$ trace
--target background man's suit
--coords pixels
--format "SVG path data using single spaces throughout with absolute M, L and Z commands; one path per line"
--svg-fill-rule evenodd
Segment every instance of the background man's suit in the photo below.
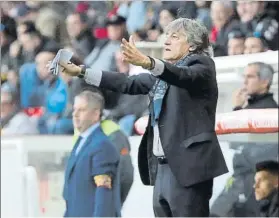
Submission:
M 120 216 L 121 205 L 120 200 L 119 177 L 118 167 L 119 159 L 119 155 L 115 147 L 103 132 L 100 127 L 97 127 L 86 140 L 85 144 L 82 147 L 77 155 L 75 154 L 79 141 L 78 140 L 73 149 L 67 164 L 65 175 L 65 183 L 63 192 L 63 196 L 66 202 L 66 208 L 65 217 L 113 217 Z M 94 182 L 94 175 L 110 175 L 112 178 L 112 190 L 104 187 L 97 187 Z
M 131 150 L 130 143 L 127 136 L 123 133 L 118 124 L 111 120 L 105 119 L 107 120 L 102 120 L 100 124 L 103 132 L 104 132 L 106 136 L 108 136 L 112 143 L 114 144 L 120 155 L 119 165 L 118 166 L 120 173 L 119 172 L 120 178 L 120 189 L 121 205 L 123 206 L 124 203 L 128 195 L 134 180 L 134 168 L 132 163 L 132 159 L 130 153 Z M 77 130 L 75 130 L 74 140 L 75 142 L 78 138 L 79 134 Z
M 183 200 L 176 204 L 182 203 L 176 214 L 170 214 L 173 216 L 209 216 L 208 206 L 212 193 L 213 178 L 228 172 L 226 165 L 215 131 L 215 117 L 218 95 L 215 66 L 213 60 L 209 57 L 201 55 L 191 55 L 186 60 L 182 67 L 176 67 L 168 63 L 164 62 L 164 72 L 157 77 L 167 82 L 169 86 L 163 99 L 162 109 L 159 118 L 158 123 L 161 142 L 163 147 L 164 153 L 168 162 L 169 169 L 164 169 L 165 173 L 171 174 L 168 178 L 175 178 L 170 188 L 178 187 L 173 199 L 178 198 Z M 113 91 L 125 93 L 134 95 L 139 94 L 149 94 L 157 79 L 154 75 L 142 74 L 135 76 L 128 77 L 123 74 L 102 71 L 102 75 L 99 87 L 109 89 Z M 142 181 L 145 185 L 154 185 L 158 167 L 158 159 L 154 155 L 152 151 L 153 141 L 153 129 L 149 118 L 148 125 L 140 146 L 138 156 L 140 174 Z M 154 205 L 159 204 L 164 207 L 162 202 L 156 202 L 158 191 L 155 186 L 154 195 Z M 195 199 L 195 193 L 204 194 L 201 199 Z M 185 204 L 190 206 L 185 209 Z M 203 192 L 200 191 L 203 186 Z

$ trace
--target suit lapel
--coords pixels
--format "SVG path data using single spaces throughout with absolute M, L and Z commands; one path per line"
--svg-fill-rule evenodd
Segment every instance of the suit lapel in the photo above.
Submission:
M 77 160 L 81 157 L 83 152 L 85 151 L 87 146 L 92 143 L 91 141 L 93 140 L 94 145 L 93 146 L 96 144 L 95 135 L 101 130 L 100 127 L 97 127 L 87 138 L 85 142 L 80 150 L 77 155 L 75 154 L 79 143 L 75 145 L 71 153 L 68 163 L 65 175 L 65 179 L 66 181 L 70 178 L 71 174 L 72 173 L 76 163 L 77 163 Z M 94 137 L 94 141 L 93 139 Z

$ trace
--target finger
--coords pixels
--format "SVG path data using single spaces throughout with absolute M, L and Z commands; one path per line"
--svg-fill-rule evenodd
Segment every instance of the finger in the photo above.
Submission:
M 130 58 L 129 55 L 125 54 L 125 52 L 123 52 L 123 54 L 122 61 L 129 62 Z
M 125 47 L 128 49 L 132 50 L 136 47 L 130 42 L 130 40 L 133 40 L 133 38 L 129 40 L 129 43 L 126 39 L 123 38 L 122 41 L 122 43 L 124 46 Z
M 122 40 L 122 44 L 126 46 L 129 46 L 129 42 L 124 38 Z
M 70 64 L 63 61 L 59 61 L 58 63 L 61 67 L 66 68 L 68 68 L 68 64 Z
M 133 56 L 130 52 L 124 51 L 122 53 L 125 58 L 132 58 Z
M 135 46 L 135 42 L 132 34 L 129 39 L 130 46 L 131 44 L 134 48 Z
M 123 51 L 125 51 L 129 50 L 129 47 L 127 45 L 123 44 L 120 45 L 120 46 Z

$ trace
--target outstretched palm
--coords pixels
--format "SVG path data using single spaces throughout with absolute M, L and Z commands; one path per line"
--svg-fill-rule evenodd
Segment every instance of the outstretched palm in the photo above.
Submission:
M 129 41 L 129 43 L 126 39 L 122 39 L 122 43 L 121 45 L 123 56 L 123 61 L 129 62 L 129 63 L 137 66 L 141 66 L 145 68 L 148 68 L 151 63 L 150 64 L 150 59 L 145 55 L 140 52 L 136 47 L 132 36 L 130 36 Z

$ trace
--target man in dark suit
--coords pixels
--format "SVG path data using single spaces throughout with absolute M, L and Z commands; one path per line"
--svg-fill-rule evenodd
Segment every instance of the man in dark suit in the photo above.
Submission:
M 141 94 L 150 94 L 150 115 L 148 125 L 140 146 L 138 155 L 140 176 L 144 185 L 155 185 L 153 203 L 154 212 L 157 217 L 180 217 L 209 216 L 209 201 L 212 195 L 213 178 L 228 172 L 226 165 L 215 131 L 215 117 L 218 94 L 215 66 L 214 62 L 211 58 L 211 48 L 206 27 L 196 21 L 184 18 L 180 18 L 170 23 L 166 32 L 167 37 L 163 52 L 164 61 L 146 56 L 137 49 L 131 37 L 128 43 L 125 39 L 122 40 L 123 60 L 149 70 L 152 74 L 141 74 L 129 77 L 123 74 L 100 71 L 93 71 L 83 66 L 77 66 L 71 63 L 60 63 L 65 73 L 85 79 L 86 83 L 115 91 L 134 95 Z
M 68 161 L 65 174 L 65 181 L 63 195 L 66 205 L 65 217 L 119 217 L 121 208 L 120 195 L 119 174 L 118 170 L 119 156 L 118 152 L 113 144 L 111 143 L 109 138 L 105 135 L 100 126 L 100 119 L 104 103 L 103 97 L 99 94 L 88 91 L 84 91 L 75 98 L 73 115 L 74 125 L 80 133 L 79 137 L 75 144 Z

